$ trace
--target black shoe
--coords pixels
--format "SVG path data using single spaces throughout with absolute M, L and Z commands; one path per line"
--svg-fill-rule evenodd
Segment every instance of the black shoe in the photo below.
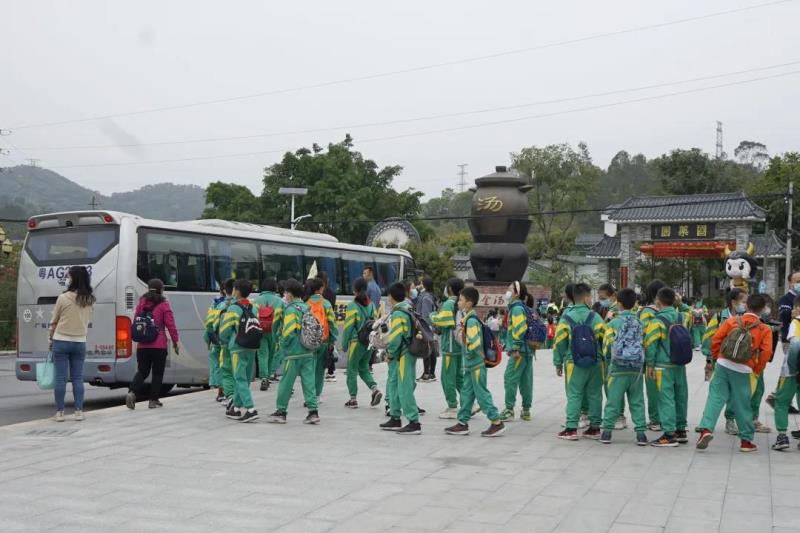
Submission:
M 244 423 L 253 422 L 259 418 L 258 411 L 254 409 L 250 409 L 245 411 L 243 415 L 237 420 Z
M 386 405 L 385 408 L 385 416 L 390 416 L 390 409 L 388 405 Z
M 781 451 L 790 448 L 790 442 L 788 436 L 784 434 L 778 434 L 776 442 L 772 445 L 772 449 L 777 451 Z
M 260 390 L 262 391 L 266 391 L 269 389 L 270 383 L 268 379 L 265 378 L 261 380 Z
M 302 423 L 306 424 L 315 425 L 320 423 L 320 418 L 317 411 L 310 411 L 307 416 Z
M 421 424 L 418 422 L 409 422 L 408 424 L 397 431 L 398 434 L 405 435 L 421 435 Z
M 610 444 L 612 440 L 612 432 L 608 430 L 604 430 L 601 435 L 599 439 L 599 442 L 605 444 Z
M 126 405 L 129 409 L 134 410 L 135 408 L 136 401 L 136 397 L 135 393 L 131 391 L 127 393 L 126 398 Z
M 789 409 L 789 414 L 800 414 L 800 410 L 799 410 L 793 405 L 790 404 Z
M 676 447 L 679 445 L 673 434 L 668 434 L 664 433 L 660 438 L 650 442 L 650 445 L 654 447 Z
M 237 408 L 233 407 L 226 412 L 226 416 L 227 418 L 236 420 L 240 419 L 243 415 L 242 411 Z
M 468 425 L 458 423 L 444 430 L 446 434 L 451 435 L 465 436 L 469 434 L 469 429 Z
M 639 446 L 647 446 L 648 444 L 648 438 L 645 432 L 638 432 L 636 436 L 636 444 Z
M 271 423 L 286 424 L 286 412 L 284 411 L 278 410 L 271 414 L 268 421 Z
M 163 405 L 160 401 L 156 400 L 150 400 L 148 404 L 148 408 L 151 409 L 163 407 Z
M 380 404 L 381 400 L 383 399 L 383 395 L 380 390 L 376 389 L 375 388 L 372 392 L 371 400 L 370 405 L 371 407 L 375 407 Z
M 792 431 L 791 434 L 792 438 L 796 439 L 800 439 L 800 430 L 796 431 Z
M 275 374 L 273 374 L 269 379 L 269 381 L 275 383 L 280 381 L 280 378 Z
M 219 391 L 217 396 L 215 400 L 218 402 L 224 402 L 228 399 L 225 398 L 223 391 Z
M 397 431 L 402 428 L 402 424 L 400 418 L 390 418 L 388 421 L 379 425 L 380 429 L 388 431 Z
M 424 409 L 420 407 L 418 407 L 418 412 L 419 416 L 423 416 L 425 415 L 427 411 Z
M 497 424 L 494 423 L 490 424 L 489 428 L 481 432 L 481 437 L 499 437 L 505 432 L 506 428 L 505 423 L 501 422 Z
M 689 440 L 688 435 L 686 430 L 677 430 L 675 433 L 675 438 L 678 443 L 683 444 L 688 444 Z
M 353 409 L 357 409 L 358 407 L 358 403 L 356 399 L 351 399 L 343 405 L 345 406 L 345 407 Z

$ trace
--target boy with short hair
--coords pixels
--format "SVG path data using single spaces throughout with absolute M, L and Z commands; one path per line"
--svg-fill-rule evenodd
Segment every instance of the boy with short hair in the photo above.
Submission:
M 590 309 L 591 289 L 586 283 L 576 283 L 573 288 L 574 305 L 565 310 L 557 327 L 554 349 L 554 365 L 558 376 L 566 375 L 567 391 L 567 400 L 565 429 L 557 435 L 560 439 L 573 441 L 578 440 L 577 428 L 583 399 L 587 398 L 590 426 L 582 435 L 586 438 L 599 439 L 602 420 L 602 380 L 599 362 L 605 328 L 605 324 L 602 318 Z M 591 340 L 594 344 L 595 363 L 584 367 L 575 365 L 572 350 L 572 330 L 586 326 L 594 333 Z
M 643 325 L 645 332 L 652 321 L 656 319 L 656 315 L 659 311 L 656 307 L 656 299 L 658 291 L 666 285 L 661 280 L 655 279 L 648 284 L 643 295 L 644 304 L 639 311 L 639 318 Z M 645 380 L 647 407 L 649 421 L 648 424 L 648 429 L 652 431 L 661 431 L 662 429 L 658 408 L 658 393 L 657 386 L 654 379 L 650 379 L 645 372 Z
M 230 412 L 233 406 L 233 399 L 235 388 L 235 383 L 233 375 L 233 370 L 230 351 L 226 343 L 219 340 L 220 344 L 219 357 L 219 384 L 223 392 L 225 400 L 224 406 L 226 409 L 226 415 Z M 225 294 L 225 298 L 217 307 L 218 313 L 216 323 L 212 326 L 216 336 L 219 337 L 225 312 L 233 301 L 233 291 L 235 280 L 229 278 L 224 281 L 222 285 L 222 290 Z
M 643 332 L 641 323 L 632 310 L 636 303 L 637 297 L 634 289 L 626 288 L 619 291 L 616 302 L 619 308 L 617 314 L 608 324 L 605 331 L 603 353 L 608 364 L 607 389 L 607 401 L 604 413 L 600 443 L 610 443 L 613 430 L 624 408 L 625 397 L 627 396 L 631 417 L 635 427 L 637 445 L 646 447 L 647 443 L 643 380 L 643 365 L 644 361 Z M 629 365 L 623 366 L 621 361 L 625 355 L 635 354 L 638 350 L 642 362 L 637 367 L 632 360 Z M 631 346 L 621 345 L 622 342 L 633 342 Z M 621 341 L 615 344 L 619 335 Z M 628 354 L 619 354 L 624 350 Z
M 496 437 L 502 435 L 505 431 L 505 426 L 487 388 L 487 379 L 485 363 L 485 348 L 483 344 L 482 324 L 474 309 L 479 299 L 478 291 L 472 287 L 462 289 L 459 299 L 459 307 L 464 315 L 463 321 L 464 339 L 462 350 L 464 361 L 464 380 L 461 391 L 461 404 L 458 414 L 458 424 L 445 429 L 446 433 L 452 435 L 469 435 L 468 423 L 472 415 L 472 408 L 475 400 L 492 424 L 480 434 L 485 437 Z
M 306 303 L 310 310 L 319 321 L 325 335 L 323 342 L 315 351 L 315 358 L 316 362 L 315 373 L 315 386 L 317 397 L 321 396 L 325 380 L 325 376 L 328 365 L 328 357 L 331 349 L 336 340 L 337 329 L 335 315 L 331 303 L 323 297 L 324 282 L 321 278 L 316 277 L 308 280 L 307 285 L 310 295 Z
M 221 354 L 222 347 L 219 339 L 218 330 L 220 318 L 223 311 L 227 306 L 226 300 L 230 297 L 233 285 L 233 280 L 228 280 L 220 286 L 220 296 L 216 298 L 208 309 L 206 319 L 204 323 L 205 330 L 204 339 L 209 350 L 209 378 L 208 383 L 210 388 L 218 388 L 217 402 L 221 402 L 226 399 L 223 387 L 221 364 L 222 355 Z
M 747 311 L 740 317 L 731 317 L 723 323 L 713 337 L 711 351 L 716 363 L 713 375 L 709 385 L 709 394 L 700 426 L 701 430 L 696 447 L 700 450 L 706 449 L 713 438 L 713 431 L 720 414 L 726 404 L 730 406 L 736 419 L 741 440 L 740 451 L 745 452 L 757 451 L 757 446 L 752 442 L 755 430 L 751 405 L 751 397 L 756 385 L 758 375 L 762 372 L 772 356 L 772 330 L 759 319 L 766 304 L 763 295 L 753 294 L 747 298 Z M 751 343 L 749 353 L 743 352 L 739 344 L 749 336 Z
M 447 405 L 444 411 L 440 412 L 439 419 L 457 419 L 458 405 L 458 396 L 463 385 L 463 360 L 460 350 L 460 346 L 455 342 L 456 319 L 458 299 L 464 284 L 462 280 L 456 277 L 448 279 L 445 292 L 448 300 L 443 302 L 438 312 L 432 313 L 430 317 L 433 325 L 439 333 L 442 358 L 440 373 L 441 383 Z
M 791 404 L 798 390 L 798 371 L 800 364 L 800 327 L 800 295 L 794 300 L 791 320 L 787 337 L 789 341 L 789 348 L 785 351 L 784 358 L 778 383 L 774 396 L 774 414 L 776 429 L 778 433 L 776 441 L 771 448 L 777 452 L 790 448 L 790 442 L 786 433 L 788 429 L 788 415 Z M 796 431 L 791 434 L 796 437 Z
M 412 321 L 405 287 L 403 283 L 397 282 L 389 287 L 389 301 L 392 306 L 390 321 L 389 343 L 387 350 L 388 377 L 387 392 L 389 399 L 389 420 L 379 426 L 383 430 L 394 431 L 402 435 L 421 435 L 421 425 L 419 421 L 419 412 L 414 395 L 416 374 L 416 358 L 409 352 L 412 330 Z M 406 426 L 402 426 L 401 415 L 405 416 L 409 422 Z
M 618 311 L 618 298 L 616 289 L 609 283 L 603 283 L 598 289 L 598 302 L 601 308 L 601 316 L 606 322 L 610 322 L 616 315 Z
M 290 279 L 285 282 L 285 292 L 288 302 L 283 311 L 280 342 L 284 358 L 282 370 L 283 374 L 279 384 L 276 402 L 276 411 L 270 415 L 270 423 L 285 424 L 287 415 L 289 401 L 293 391 L 294 384 L 298 376 L 301 380 L 302 390 L 308 412 L 304 424 L 318 424 L 320 420 L 318 412 L 318 404 L 315 379 L 316 373 L 316 361 L 313 352 L 302 345 L 301 336 L 303 317 L 309 309 L 302 299 L 304 292 L 303 286 L 296 279 Z
M 258 353 L 258 362 L 259 376 L 261 379 L 261 390 L 265 391 L 269 389 L 269 378 L 272 373 L 272 364 L 271 360 L 277 356 L 276 351 L 277 341 L 280 337 L 280 327 L 283 316 L 283 301 L 277 293 L 277 282 L 273 279 L 266 279 L 262 284 L 262 292 L 254 298 L 253 302 L 260 314 L 262 309 L 272 308 L 272 326 L 271 331 L 264 331 Z
M 240 279 L 235 282 L 232 295 L 234 300 L 224 313 L 220 330 L 220 341 L 229 348 L 235 386 L 232 406 L 227 414 L 228 418 L 247 423 L 258 419 L 258 412 L 255 408 L 250 389 L 250 379 L 252 374 L 256 350 L 243 347 L 236 343 L 240 325 L 240 321 L 246 310 L 253 312 L 253 307 L 248 298 L 252 291 L 252 284 L 249 280 Z
M 675 291 L 663 286 L 656 295 L 656 306 L 657 312 L 654 318 L 649 321 L 644 331 L 645 343 L 647 377 L 655 383 L 657 392 L 658 408 L 663 435 L 649 444 L 655 447 L 673 447 L 689 442 L 686 430 L 687 419 L 688 387 L 685 366 L 673 364 L 671 359 L 670 330 L 671 326 L 684 326 L 685 318 L 681 316 L 675 307 Z

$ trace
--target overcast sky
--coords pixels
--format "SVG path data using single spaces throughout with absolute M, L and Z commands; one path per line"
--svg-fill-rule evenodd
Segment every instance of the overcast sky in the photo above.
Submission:
M 431 196 L 456 183 L 457 163 L 467 163 L 470 181 L 509 161 L 509 153 L 531 145 L 586 141 L 596 164 L 602 167 L 621 149 L 654 157 L 676 147 L 698 147 L 714 153 L 716 119 L 724 123 L 725 149 L 730 155 L 741 139 L 762 141 L 773 154 L 800 148 L 798 136 L 800 74 L 672 97 L 487 126 L 428 134 L 424 132 L 566 111 L 796 71 L 800 64 L 660 88 L 468 115 L 309 133 L 290 133 L 534 103 L 680 81 L 800 61 L 800 1 L 641 31 L 408 73 L 189 108 L 44 127 L 23 126 L 208 101 L 437 64 L 667 22 L 763 3 L 768 0 L 675 0 L 668 2 L 562 0 L 557 2 L 415 1 L 392 2 L 142 1 L 1 1 L 0 33 L 4 42 L 0 71 L 0 128 L 14 128 L 13 135 L 0 137 L 0 145 L 11 149 L 11 157 L 0 158 L 3 167 L 31 157 L 84 186 L 109 194 L 163 181 L 204 185 L 216 180 L 239 182 L 260 192 L 263 168 L 279 160 L 283 151 L 340 140 L 350 131 L 359 150 L 380 165 L 401 164 L 405 170 L 395 184 L 398 189 L 413 187 Z M 283 134 L 253 139 L 134 147 L 73 148 L 267 134 Z M 176 162 L 140 163 L 253 152 L 272 153 Z

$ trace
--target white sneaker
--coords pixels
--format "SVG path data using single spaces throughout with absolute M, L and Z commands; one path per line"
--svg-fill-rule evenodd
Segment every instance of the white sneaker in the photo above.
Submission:
M 589 427 L 590 423 L 589 419 L 587 414 L 582 414 L 580 417 L 578 425 L 578 429 L 581 429 Z
M 619 417 L 615 423 L 614 429 L 617 430 L 623 430 L 627 428 L 627 421 L 625 416 L 624 415 Z
M 770 433 L 772 429 L 769 426 L 765 425 L 758 420 L 754 420 L 754 424 L 755 432 L 760 433 Z
M 63 422 L 65 421 L 64 412 L 62 411 L 57 411 L 55 415 L 52 418 L 53 421 L 58 422 Z
M 86 418 L 85 417 L 82 410 L 76 410 L 74 414 L 74 420 L 77 421 L 82 421 Z
M 449 408 L 444 409 L 439 415 L 440 420 L 441 419 L 456 419 L 457 417 L 458 409 L 456 408 Z
M 738 427 L 735 421 L 736 420 L 726 420 L 725 429 L 725 433 L 726 433 L 730 435 L 738 435 L 739 432 Z

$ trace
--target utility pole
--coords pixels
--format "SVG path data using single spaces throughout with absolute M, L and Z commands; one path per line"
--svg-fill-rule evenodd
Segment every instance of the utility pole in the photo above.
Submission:
M 791 251 L 792 245 L 793 225 L 792 221 L 793 211 L 793 181 L 790 181 L 789 186 L 787 199 L 788 207 L 787 230 L 785 260 L 785 274 L 784 279 L 786 280 L 787 288 L 787 293 L 789 288 L 789 278 L 792 273 L 792 255 Z
M 460 167 L 459 168 L 458 176 L 459 176 L 458 186 L 461 193 L 465 192 L 467 184 L 466 179 L 467 173 L 466 168 L 469 164 L 460 164 L 456 166 Z
M 723 148 L 723 135 L 722 122 L 716 121 L 717 126 L 716 131 L 716 159 L 724 159 L 725 155 Z
M 25 160 L 28 161 L 30 166 L 34 168 L 36 168 L 38 167 L 38 163 L 42 160 L 34 158 L 33 158 L 29 158 Z

